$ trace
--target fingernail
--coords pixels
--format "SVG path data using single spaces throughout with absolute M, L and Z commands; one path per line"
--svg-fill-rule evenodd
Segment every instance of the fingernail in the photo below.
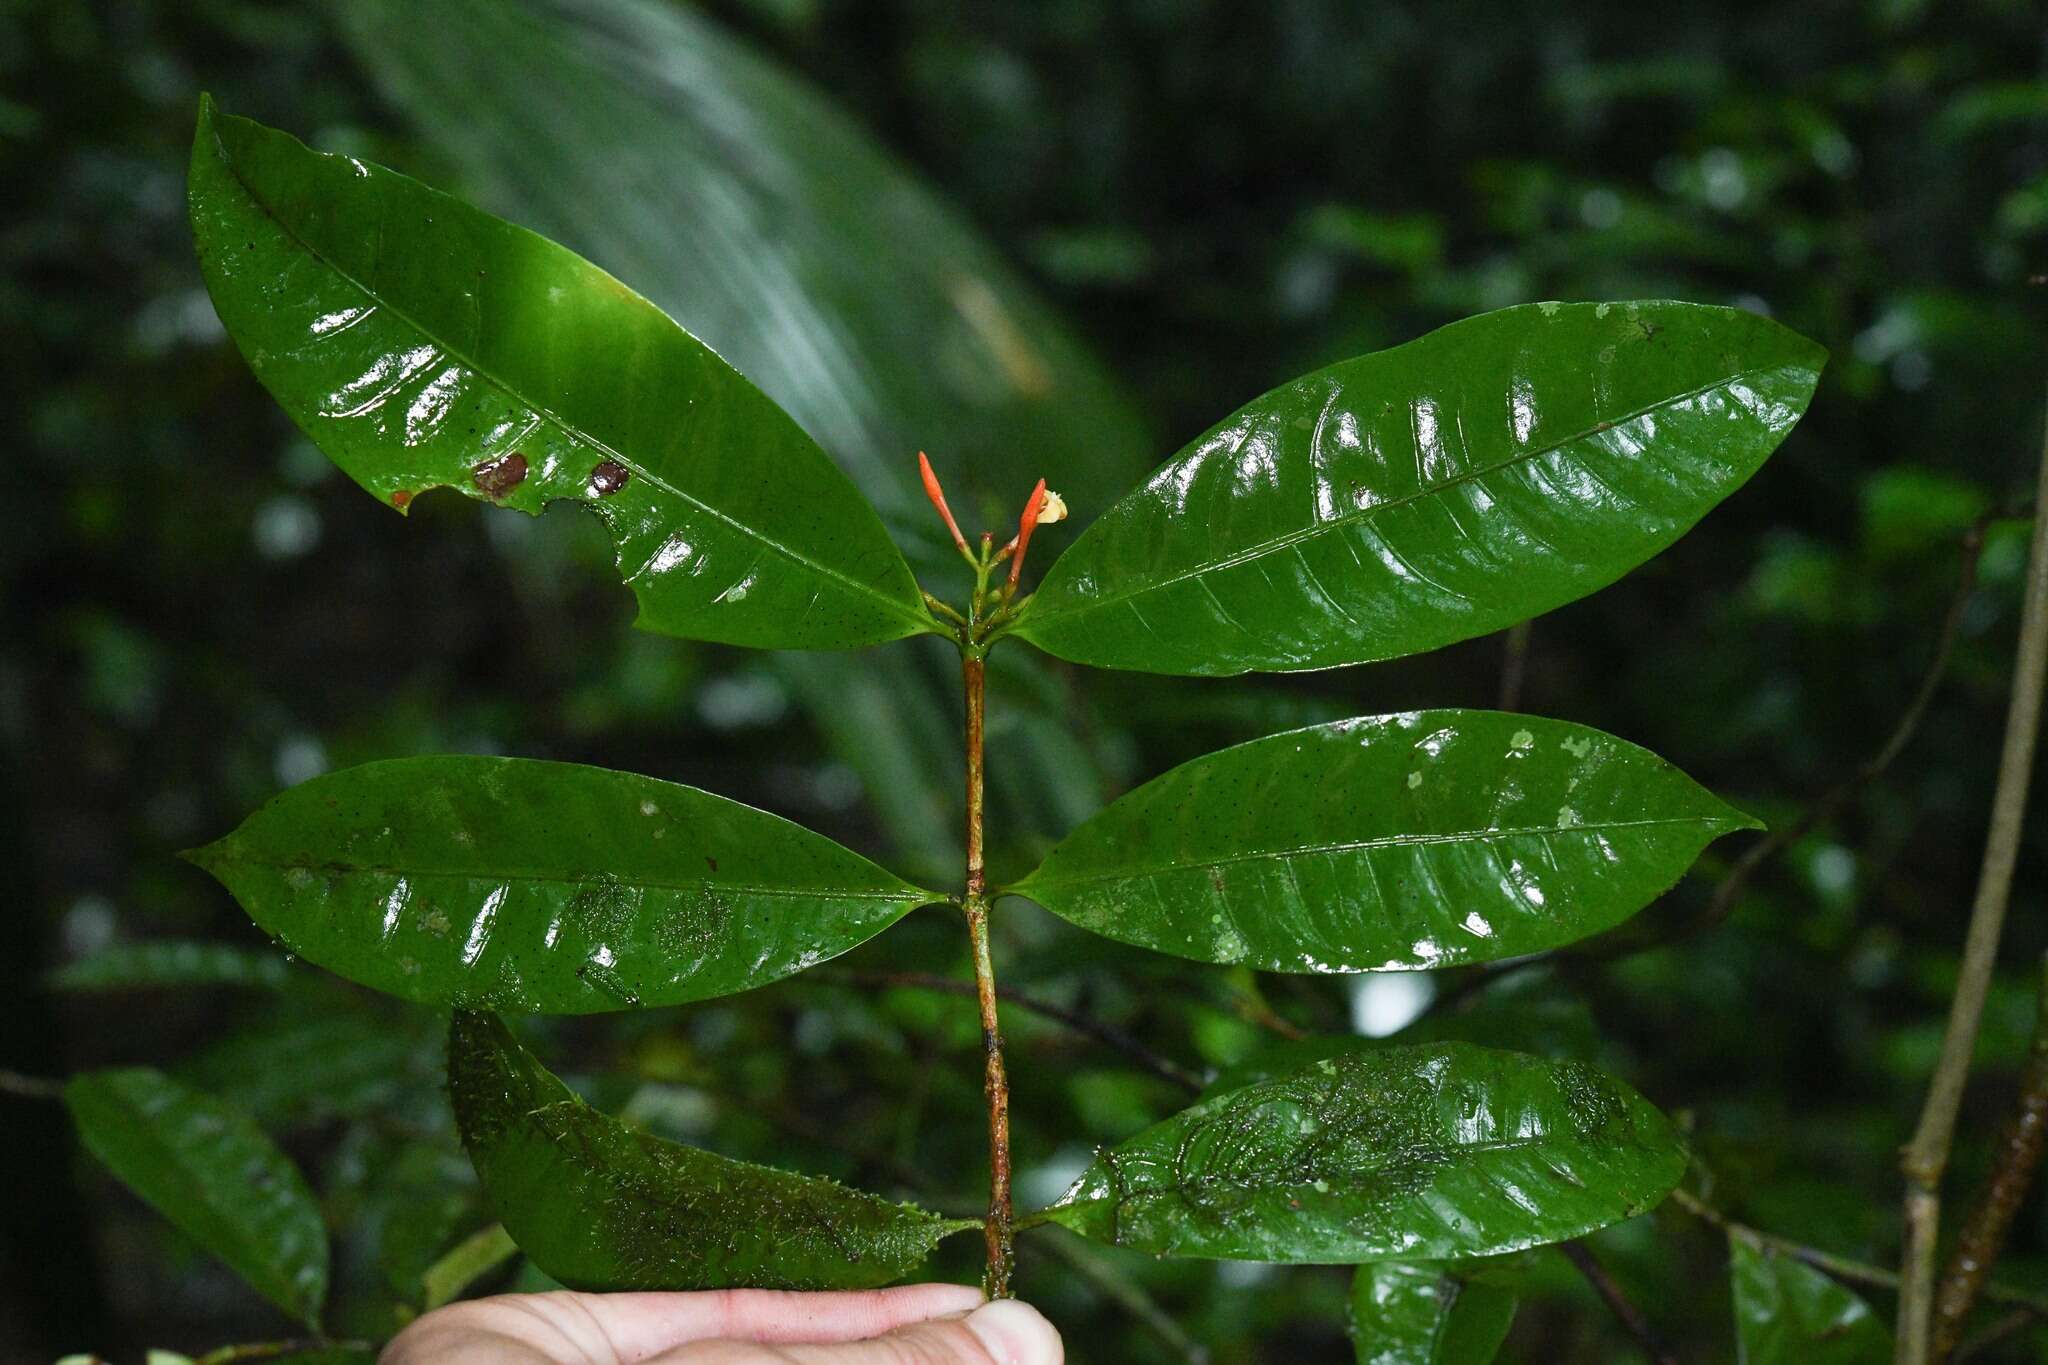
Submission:
M 997 1365 L 1061 1365 L 1065 1357 L 1059 1335 L 1047 1320 L 1029 1305 L 1013 1300 L 1000 1300 L 983 1306 L 965 1318 L 965 1324 L 981 1342 Z

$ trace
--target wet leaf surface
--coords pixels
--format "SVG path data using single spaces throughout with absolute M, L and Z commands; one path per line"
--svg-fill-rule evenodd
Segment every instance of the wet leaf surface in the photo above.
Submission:
M 1485 1256 L 1573 1237 L 1646 1211 L 1679 1181 L 1687 1159 L 1672 1125 L 1641 1097 L 1592 1067 L 1448 1043 L 1328 1057 L 1283 1076 L 1212 1097 L 1105 1150 L 1047 1216 L 1091 1238 L 1153 1254 L 1276 1262 L 1339 1263 Z
M 437 486 L 534 514 L 562 498 L 589 505 L 615 540 L 620 573 L 640 601 L 640 625 L 663 633 L 770 648 L 840 648 L 905 637 L 930 628 L 914 579 L 870 506 L 795 421 L 714 353 L 624 284 L 556 244 L 389 170 L 348 157 L 316 154 L 291 137 L 203 104 L 190 168 L 191 214 L 200 258 L 217 311 L 260 380 L 318 445 L 361 486 L 399 509 Z
M 835 103 L 695 8 L 562 0 L 357 0 L 333 10 L 350 50 L 387 98 L 462 175 L 461 190 L 490 211 L 536 229 L 631 283 L 796 417 L 874 505 L 917 572 L 944 597 L 965 585 L 957 553 L 923 497 L 912 452 L 929 450 L 963 519 L 1008 528 L 1033 481 L 1043 475 L 1085 517 L 1101 512 L 1144 474 L 1155 448 L 1113 375 L 969 221 Z M 958 871 L 958 752 L 958 659 L 948 650 L 785 656 L 777 660 L 837 758 L 860 774 L 868 803 L 909 866 Z M 1050 836 L 1067 824 L 1043 793 L 1071 788 L 1095 797 L 1101 780 L 1094 756 L 1071 740 L 1067 689 L 1052 679 L 1046 700 L 1019 690 L 1005 701 L 1004 759 L 990 774 L 991 825 L 1013 837 Z M 998 654 L 991 670 L 1043 679 L 1045 660 L 1018 649 Z M 1033 555 L 1049 564 L 1069 528 L 1056 528 Z M 1018 772 L 1030 773 L 1028 792 L 1007 790 Z
M 935 1215 L 815 1178 L 733 1160 L 640 1133 L 584 1104 L 522 1048 L 494 1016 L 458 1011 L 450 1027 L 449 1074 L 457 1121 L 484 1188 L 506 1229 L 535 1266 L 567 1286 L 591 1290 L 698 1290 L 740 1286 L 791 1289 L 857 1289 L 883 1285 L 909 1274 L 952 1227 Z
M 1119 799 L 1075 830 L 1013 891 L 1100 935 L 1188 958 L 1291 972 L 1339 972 L 1440 967 L 1523 955 L 1574 941 L 1619 923 L 1669 888 L 1713 838 L 1756 825 L 1655 755 L 1599 731 L 1559 721 L 1488 711 L 1439 710 L 1348 720 L 1254 740 L 1186 763 Z
M 1486 1365 L 1493 1361 L 1513 1322 L 1517 1306 L 1515 1294 L 1501 1288 L 1462 1281 L 1435 1264 L 1383 1262 L 1360 1266 L 1353 1279 L 1347 1325 L 1359 1365 Z
M 225 884 L 255 921 L 297 954 L 352 980 L 413 1001 L 553 1013 L 583 1013 L 676 1003 L 746 990 L 812 966 L 869 939 L 914 907 L 938 899 L 826 838 L 765 812 L 687 786 L 581 765 L 506 758 L 441 756 L 373 763 L 312 780 L 277 796 L 226 838 L 187 855 Z
M 1893 1359 L 1893 1335 L 1859 1296 L 1824 1273 L 1791 1258 L 1760 1250 L 1731 1238 L 1728 1251 L 1740 1365 L 1883 1365 Z
M 297 1169 L 247 1116 L 154 1070 L 136 1068 L 85 1072 L 65 1086 L 64 1097 L 85 1148 L 150 1205 L 294 1319 L 317 1328 L 328 1285 L 329 1255 L 326 1231 L 317 1201 Z
M 1101 517 L 1050 569 L 1016 632 L 1069 661 L 1163 673 L 1212 674 L 1313 669 L 1411 654 L 1500 629 L 1601 588 L 1665 547 L 1751 476 L 1805 410 L 1825 355 L 1818 347 L 1769 320 L 1735 310 L 1672 302 L 1525 305 L 1457 322 L 1409 344 L 1318 370 L 1254 400 L 1207 432 Z

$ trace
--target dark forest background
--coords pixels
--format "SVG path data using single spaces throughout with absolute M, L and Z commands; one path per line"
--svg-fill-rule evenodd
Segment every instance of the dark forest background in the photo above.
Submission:
M 1671 551 L 1611 590 L 1534 623 L 1520 705 L 1615 731 L 1781 824 L 1877 752 L 1930 670 L 1973 525 L 1987 530 L 1946 671 L 1898 760 L 1752 877 L 1721 923 L 1690 933 L 1743 844 L 1732 841 L 1630 930 L 1633 952 L 1501 978 L 1263 979 L 1107 949 L 1014 902 L 998 932 L 1005 981 L 1107 1021 L 1195 1069 L 1223 1067 L 1261 1042 L 1256 999 L 1302 1026 L 1384 1032 L 1422 1010 L 1496 1010 L 1518 1044 L 1590 1054 L 1688 1122 L 1715 1200 L 1757 1225 L 1869 1261 L 1897 1254 L 1897 1148 L 1912 1127 L 1953 983 L 2002 724 L 2048 358 L 2048 23 L 2027 0 L 1491 3 L 718 0 L 668 25 L 612 3 L 421 4 L 404 23 L 255 0 L 16 0 L 0 8 L 0 603 L 0 1066 L 36 1078 L 131 1061 L 161 1065 L 244 1104 L 305 1164 L 332 1216 L 345 1330 L 383 1335 L 419 1266 L 484 1223 L 438 1089 L 438 1021 L 297 965 L 250 989 L 65 990 L 50 974 L 120 943 L 177 937 L 265 947 L 222 890 L 173 854 L 221 834 L 282 786 L 369 758 L 461 749 L 593 761 L 691 782 L 802 820 L 913 874 L 948 867 L 957 819 L 954 703 L 917 644 L 823 665 L 636 635 L 596 523 L 567 511 L 530 522 L 448 496 L 401 520 L 347 484 L 256 385 L 211 314 L 184 223 L 183 174 L 197 97 L 421 176 L 567 241 L 668 307 L 799 411 L 902 525 L 916 448 L 973 471 L 989 523 L 1046 473 L 1084 523 L 1119 489 L 1239 403 L 1284 379 L 1474 312 L 1531 300 L 1669 296 L 1765 310 L 1833 351 L 1812 413 L 1760 476 Z M 969 1208 L 982 1175 L 975 1023 L 965 1000 L 871 985 L 863 973 L 960 968 L 958 927 L 923 915 L 828 970 L 726 1001 L 543 1029 L 549 1055 L 616 1111 L 719 1149 Z M 1022 667 L 998 679 L 991 739 L 997 871 L 1014 870 L 1108 794 L 1218 745 L 1337 715 L 1497 701 L 1508 646 L 1496 636 L 1398 663 L 1281 680 L 1187 682 Z M 277 1336 L 283 1320 L 90 1165 L 58 1105 L 0 1096 L 0 1361 Z M 1023 1284 L 1086 1361 L 1173 1359 L 1172 1329 L 1130 1305 L 1143 1298 L 1223 1361 L 1343 1360 L 1343 1271 L 1156 1262 L 1063 1242 L 1028 1243 Z M 1016 1125 L 1026 1195 L 1049 1199 L 1090 1149 L 1178 1106 L 1175 1091 L 1073 1032 L 1015 1012 Z M 1950 1188 L 1974 1191 L 2029 1040 L 2048 925 L 2048 823 L 2033 821 Z M 1686 1361 L 1733 1360 L 1721 1243 L 1672 1209 L 1592 1239 Z M 1629 1360 L 1629 1342 L 1561 1260 L 1526 1303 L 1504 1360 Z M 954 207 L 939 237 L 887 241 L 903 183 L 792 130 L 817 112 L 772 70 L 794 72 Z M 961 262 L 953 319 L 892 313 L 864 272 L 891 251 Z M 640 115 L 634 91 L 723 79 L 734 101 L 701 146 Z M 797 262 L 707 237 L 723 174 L 785 208 L 746 224 Z M 1039 400 L 1027 410 L 975 405 L 961 321 Z M 2048 1205 L 2034 1203 L 2001 1274 L 2048 1291 Z M 841 371 L 796 354 L 807 308 L 861 342 Z M 849 374 L 872 385 L 873 420 L 832 425 Z M 2048 1361 L 2048 1329 L 2012 1337 L 2002 1358 Z M 551 24 L 610 34 L 550 58 Z

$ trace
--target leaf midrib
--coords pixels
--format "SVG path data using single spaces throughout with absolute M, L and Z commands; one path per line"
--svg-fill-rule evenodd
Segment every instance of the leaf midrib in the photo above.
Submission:
M 487 873 L 475 870 L 390 864 L 335 863 L 331 860 L 316 863 L 254 856 L 240 853 L 225 853 L 213 861 L 220 867 L 251 867 L 280 872 L 299 869 L 319 874 L 336 872 L 345 876 L 395 875 L 411 878 L 560 885 L 581 888 L 602 885 L 607 877 L 625 886 L 678 892 L 708 890 L 786 899 L 815 900 L 935 901 L 939 898 L 927 890 L 905 884 L 904 890 L 813 890 L 734 883 L 705 878 L 674 880 L 657 877 L 625 876 L 608 871 L 578 875 L 522 870 Z
M 1502 828 L 1434 834 L 1399 834 L 1376 838 L 1251 852 L 1182 861 L 1163 866 L 1144 867 L 1062 877 L 1028 877 L 1009 889 L 1025 895 L 1034 887 L 1069 887 L 1160 876 L 1188 869 L 1209 869 L 1267 860 L 1277 861 L 1318 854 L 1341 853 L 1389 847 L 1417 847 L 1468 842 L 1484 842 L 1511 837 L 1695 824 L 1729 824 L 1725 817 L 1691 816 L 1625 821 L 1586 822 L 1581 824 Z M 1048 863 L 1060 853 L 1057 848 L 1048 857 Z
M 1068 1204 L 1057 1204 L 1051 1207 L 1081 1209 L 1107 1204 L 1121 1210 L 1134 1201 L 1144 1197 L 1187 1196 L 1191 1191 L 1218 1186 L 1275 1194 L 1312 1188 L 1317 1178 L 1333 1185 L 1338 1181 L 1397 1173 L 1418 1168 L 1390 1165 L 1378 1167 L 1311 1167 L 1302 1179 L 1289 1177 L 1264 1180 L 1257 1174 L 1207 1173 Z M 1496 1153 L 1548 1147 L 1581 1148 L 1593 1154 L 1612 1152 L 1615 1146 L 1596 1144 L 1589 1135 L 1548 1133 L 1536 1138 L 1492 1140 L 1455 1145 L 1444 1166 L 1469 1166 Z M 1648 1144 L 1629 1144 L 1650 1151 Z M 1133 1154 L 1121 1153 L 1119 1159 L 1127 1159 Z
M 1257 560 L 1328 533 L 1371 520 L 1381 512 L 1440 495 L 1447 490 L 1555 452 L 1591 436 L 1622 427 L 1652 413 L 1752 377 L 1792 368 L 1793 362 L 1785 361 L 1738 371 L 1685 392 L 1675 394 L 1542 445 L 1529 447 L 1493 464 L 1469 470 L 1405 496 L 1387 500 L 1245 547 L 1238 552 L 1117 593 L 1076 600 L 1072 605 L 1053 607 L 1025 615 L 1017 624 L 1020 628 L 1035 620 L 1042 622 L 1115 605 L 1213 573 Z
M 620 463 L 658 489 L 686 503 L 749 539 L 855 594 L 874 600 L 899 619 L 916 625 L 921 634 L 933 629 L 929 615 L 920 616 L 892 596 L 835 568 L 819 562 L 747 525 L 669 483 L 641 462 L 588 433 L 544 405 L 531 400 L 512 385 L 472 359 L 466 352 L 442 341 L 438 334 L 418 321 L 408 310 L 380 295 L 303 238 L 265 200 L 256 188 L 241 176 L 217 131 L 214 137 L 217 159 L 258 208 L 292 243 L 360 293 L 374 305 L 386 309 L 444 353 L 579 444 Z M 620 282 L 636 298 L 643 297 Z M 672 318 L 665 320 L 682 331 Z M 707 353 L 725 363 L 706 347 Z

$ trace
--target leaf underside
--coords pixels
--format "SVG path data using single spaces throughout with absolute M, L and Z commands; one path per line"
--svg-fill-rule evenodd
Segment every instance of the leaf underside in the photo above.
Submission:
M 1671 887 L 1711 839 L 1755 824 L 1657 756 L 1599 731 L 1563 722 L 1489 711 L 1439 710 L 1360 718 L 1275 735 L 1198 758 L 1125 795 L 1071 833 L 1013 890 L 1094 933 L 1187 958 L 1298 973 L 1432 968 L 1513 957 L 1566 944 L 1619 923 Z
M 1526 305 L 1459 321 L 1408 344 L 1318 370 L 1254 400 L 1209 431 L 1101 517 L 1050 569 L 1015 632 L 1070 661 L 1176 675 L 1317 669 L 1412 654 L 1503 628 L 1603 587 L 1664 548 L 1749 478 L 1805 411 L 1825 356 L 1820 348 L 1771 321 L 1736 310 L 1673 302 Z
M 400 509 L 437 486 L 533 514 L 564 498 L 593 508 L 615 541 L 621 575 L 639 599 L 641 626 L 663 633 L 768 648 L 847 648 L 932 630 L 913 577 L 870 506 L 797 423 L 721 359 L 636 293 L 564 248 L 390 170 L 349 157 L 316 154 L 286 134 L 216 111 L 203 102 L 190 169 L 191 214 L 201 263 L 216 309 L 257 376 L 314 442 L 364 488 Z
M 63 1097 L 87 1149 L 149 1204 L 295 1320 L 317 1329 L 328 1283 L 329 1251 L 319 1204 L 296 1168 L 247 1116 L 150 1068 L 85 1072 L 66 1084 Z
M 450 1025 L 449 1074 L 458 1127 L 491 1203 L 508 1232 L 537 1267 L 565 1285 L 586 1290 L 694 1290 L 739 1287 L 810 1290 L 872 1288 L 903 1277 L 921 1263 L 950 1227 L 934 1215 L 815 1178 L 744 1163 L 640 1133 L 584 1104 L 522 1048 L 495 1016 L 458 1011 Z
M 1739 1365 L 1883 1365 L 1893 1359 L 1893 1335 L 1862 1298 L 1827 1275 L 1792 1258 L 1760 1250 L 1731 1237 L 1729 1249 Z
M 1516 1296 L 1506 1289 L 1461 1280 L 1439 1265 L 1388 1261 L 1361 1265 L 1353 1278 L 1347 1323 L 1358 1365 L 1490 1365 L 1509 1331 L 1518 1306 Z
M 1330 1057 L 1282 1077 L 1209 1098 L 1125 1141 L 1105 1149 L 1047 1217 L 1093 1239 L 1160 1255 L 1298 1263 L 1358 1263 L 1382 1260 L 1449 1260 L 1491 1255 L 1569 1238 L 1641 1213 L 1659 1201 L 1684 1174 L 1686 1155 L 1669 1121 L 1633 1092 L 1594 1068 L 1448 1042 Z
M 440 756 L 382 761 L 317 778 L 278 795 L 229 836 L 188 856 L 223 882 L 257 923 L 306 959 L 367 986 L 419 1002 L 549 1013 L 587 1013 L 698 1000 L 754 988 L 843 953 L 934 897 L 832 841 L 768 813 L 690 787 L 588 766 L 512 758 Z

